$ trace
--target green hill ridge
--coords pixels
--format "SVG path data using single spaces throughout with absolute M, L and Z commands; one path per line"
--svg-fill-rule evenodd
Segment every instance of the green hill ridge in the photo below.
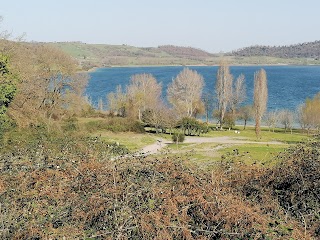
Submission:
M 167 45 L 156 47 L 137 47 L 126 45 L 90 44 L 79 42 L 62 42 L 46 43 L 62 50 L 78 60 L 83 69 L 86 70 L 96 67 L 127 66 L 157 66 L 180 65 L 217 65 L 223 58 L 233 65 L 275 65 L 288 64 L 299 65 L 320 64 L 319 56 L 320 48 L 319 40 L 314 42 L 280 47 L 254 46 L 245 48 L 227 53 L 210 53 L 203 50 L 191 47 L 186 47 Z

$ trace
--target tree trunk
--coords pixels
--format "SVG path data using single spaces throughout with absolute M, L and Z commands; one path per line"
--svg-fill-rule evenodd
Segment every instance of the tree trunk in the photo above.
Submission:
M 261 123 L 261 119 L 259 118 L 256 119 L 255 129 L 256 137 L 259 138 L 260 138 L 261 129 L 260 125 Z

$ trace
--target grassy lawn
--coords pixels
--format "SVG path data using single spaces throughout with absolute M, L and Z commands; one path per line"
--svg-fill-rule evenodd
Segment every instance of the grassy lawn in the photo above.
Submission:
M 298 143 L 307 139 L 308 137 L 307 135 L 300 130 L 293 130 L 292 135 L 288 130 L 285 134 L 284 129 L 275 128 L 275 132 L 269 131 L 269 129 L 267 128 L 262 128 L 261 135 L 261 139 L 257 139 L 255 133 L 254 127 L 249 126 L 244 131 L 242 126 L 237 126 L 234 130 L 216 131 L 211 131 L 207 134 L 203 134 L 202 136 L 207 137 L 220 137 L 225 136 L 253 141 L 262 142 L 277 141 L 285 143 L 290 144 Z M 235 131 L 236 130 L 240 131 L 240 134 L 236 134 Z
M 181 143 L 179 144 L 169 144 L 168 148 L 170 155 L 174 155 L 177 157 L 187 159 L 188 163 L 194 164 L 200 167 L 201 168 L 208 168 L 212 163 L 213 165 L 216 161 L 220 161 L 222 155 L 219 150 L 227 147 L 231 145 L 218 144 L 216 143 Z
M 276 144 L 272 145 L 264 144 L 228 144 L 206 143 L 197 144 L 191 143 L 187 144 L 183 143 L 178 145 L 174 144 L 170 144 L 168 147 L 170 153 L 179 157 L 183 157 L 187 159 L 191 164 L 195 164 L 202 168 L 209 168 L 218 161 L 231 157 L 235 156 L 237 160 L 244 162 L 246 164 L 261 164 L 269 166 L 275 164 L 274 157 L 280 152 L 284 150 L 289 147 L 289 144 Z M 235 152 L 236 148 L 238 152 L 237 156 Z
M 223 148 L 218 151 L 220 156 L 222 157 L 235 156 L 240 161 L 242 161 L 247 164 L 253 164 L 258 163 L 256 164 L 272 165 L 276 162 L 274 162 L 274 157 L 280 152 L 284 151 L 285 149 L 289 147 L 289 145 L 287 144 L 271 145 L 265 144 L 267 145 L 257 144 L 245 144 L 241 145 L 234 145 L 229 147 Z M 237 150 L 238 154 L 235 154 Z
M 184 143 L 178 145 L 174 144 L 170 145 L 169 148 L 172 153 L 180 155 L 185 155 L 190 163 L 195 164 L 202 168 L 206 168 L 218 161 L 220 161 L 236 154 L 234 150 L 237 149 L 239 154 L 234 158 L 247 164 L 262 164 L 268 166 L 275 164 L 274 159 L 275 156 L 290 146 L 290 144 L 295 144 L 305 140 L 309 137 L 300 130 L 293 130 L 292 135 L 289 131 L 285 133 L 283 129 L 275 129 L 275 133 L 266 128 L 262 128 L 261 139 L 257 139 L 255 134 L 254 127 L 248 127 L 244 131 L 241 125 L 235 129 L 230 131 L 210 131 L 209 133 L 200 135 L 204 137 L 224 137 L 226 136 L 235 139 L 240 139 L 258 142 L 255 144 L 250 144 L 246 143 L 242 144 L 228 144 L 206 143 L 197 144 L 189 143 L 188 144 Z M 269 142 L 274 141 L 282 142 L 282 144 L 261 144 L 264 142 Z M 240 131 L 240 134 L 235 134 L 235 130 Z
M 148 145 L 152 144 L 156 142 L 156 136 L 148 134 L 141 134 L 129 132 L 122 133 L 118 133 L 101 131 L 93 134 L 93 136 L 99 136 L 104 140 L 108 142 L 118 142 L 122 145 L 126 146 L 130 151 L 137 151 Z

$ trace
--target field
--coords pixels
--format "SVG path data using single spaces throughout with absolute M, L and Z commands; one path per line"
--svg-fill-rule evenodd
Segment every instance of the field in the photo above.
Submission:
M 274 159 L 278 154 L 294 144 L 305 141 L 310 137 L 302 131 L 296 129 L 291 132 L 286 132 L 282 129 L 276 128 L 274 132 L 264 127 L 262 130 L 261 139 L 257 139 L 253 126 L 248 126 L 244 131 L 242 126 L 236 126 L 234 130 L 214 131 L 210 131 L 198 137 L 187 137 L 183 143 L 175 144 L 172 142 L 171 135 L 167 134 L 138 133 L 130 132 L 117 132 L 101 130 L 96 130 L 91 133 L 92 136 L 100 138 L 108 142 L 114 142 L 127 147 L 132 152 L 140 152 L 143 148 L 156 149 L 152 153 L 188 159 L 189 163 L 193 164 L 203 169 L 209 168 L 217 162 L 225 160 L 226 161 L 231 158 L 241 161 L 248 165 L 255 164 L 270 166 L 276 164 Z M 94 121 L 98 122 L 102 119 L 88 118 L 90 119 L 80 119 L 78 123 L 83 124 Z M 157 142 L 160 138 L 163 143 L 160 150 Z M 239 133 L 235 133 L 236 129 Z

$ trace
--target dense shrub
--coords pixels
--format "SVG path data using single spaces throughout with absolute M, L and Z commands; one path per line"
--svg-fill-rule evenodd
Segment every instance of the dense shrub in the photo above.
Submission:
M 98 130 L 105 130 L 115 132 L 134 132 L 141 133 L 145 132 L 143 125 L 138 121 L 127 118 L 115 117 L 111 117 L 113 118 L 108 118 L 101 120 L 96 120 L 88 122 L 85 125 L 86 130 L 90 131 L 90 132 Z
M 185 160 L 167 156 L 147 157 L 129 157 L 124 148 L 115 144 L 106 143 L 97 138 L 84 137 L 76 131 L 69 131 L 61 133 L 49 131 L 48 125 L 38 125 L 30 128 L 13 131 L 4 136 L 0 149 L 0 239 L 9 239 L 93 239 L 310 239 L 319 237 L 319 175 L 320 143 L 315 141 L 289 149 L 285 154 L 279 156 L 281 163 L 271 169 L 262 168 L 255 165 L 247 166 L 236 161 L 223 161 L 210 173 L 191 167 L 186 167 Z M 122 154 L 122 158 L 113 156 Z
M 288 149 L 279 155 L 276 159 L 279 163 L 278 165 L 269 169 L 258 167 L 249 167 L 242 164 L 234 164 L 239 156 L 229 156 L 229 161 L 225 162 L 225 169 L 227 169 L 230 186 L 240 190 L 244 197 L 256 204 L 260 204 L 262 210 L 268 214 L 275 216 L 285 215 L 287 219 L 291 219 L 299 222 L 298 226 L 303 227 L 306 233 L 311 233 L 317 240 L 320 236 L 320 145 L 319 138 L 306 143 L 302 143 Z M 281 226 L 281 222 L 277 221 L 269 224 L 274 226 L 277 225 Z
M 258 197 L 267 202 L 269 194 L 276 200 L 283 212 L 301 222 L 301 225 L 305 227 L 305 229 L 312 232 L 315 237 L 320 238 L 320 142 L 318 141 L 311 141 L 305 144 L 300 144 L 287 150 L 287 152 L 280 155 L 279 158 L 282 160 L 279 166 L 269 170 L 259 178 L 250 180 L 247 189 L 245 189 L 247 195 L 251 197 Z M 252 194 L 251 189 L 252 187 L 256 189 L 257 193 Z
M 172 136 L 172 141 L 175 143 L 180 143 L 184 141 L 185 140 L 185 136 L 184 133 L 181 133 L 177 132 L 179 133 L 174 133 Z
M 282 239 L 310 237 L 309 231 L 305 234 L 294 222 L 281 220 L 281 224 L 276 224 L 285 216 L 280 212 L 272 216 L 259 204 L 254 201 L 246 201 L 242 194 L 244 184 L 248 184 L 248 176 L 263 176 L 257 169 L 241 167 L 236 172 L 230 171 L 230 165 L 226 168 L 222 167 L 209 174 L 193 168 L 187 168 L 184 162 L 166 157 L 129 157 L 113 159 L 110 154 L 110 145 L 102 142 L 97 138 L 85 138 L 53 134 L 39 127 L 22 134 L 16 131 L 15 135 L 7 136 L 0 156 L 0 194 L 1 206 L 0 239 L 58 239 L 62 238 L 125 239 Z
M 197 119 L 193 118 L 185 117 L 179 121 L 177 125 L 177 127 L 181 129 L 184 133 L 184 134 L 188 136 L 197 135 L 201 135 L 199 134 L 208 132 L 208 127 L 206 124 L 199 122 Z
M 71 118 L 66 119 L 62 125 L 62 129 L 65 131 L 75 131 L 79 130 L 78 122 L 77 118 L 73 117 L 69 117 Z

